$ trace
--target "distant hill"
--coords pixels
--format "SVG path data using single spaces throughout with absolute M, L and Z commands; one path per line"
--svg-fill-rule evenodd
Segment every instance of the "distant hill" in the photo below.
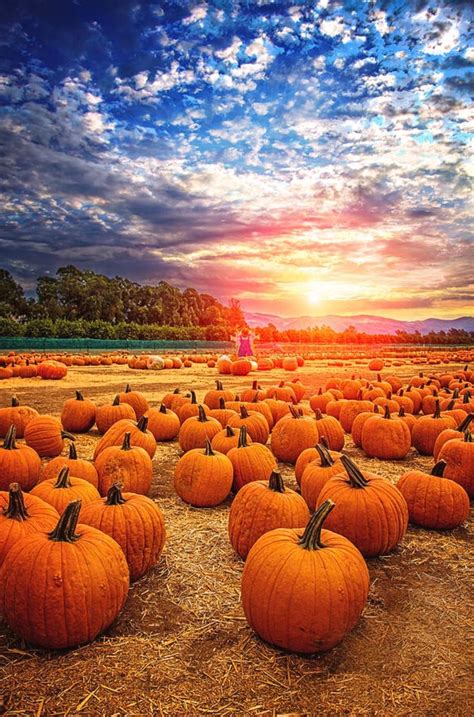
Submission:
M 432 331 L 449 331 L 451 328 L 474 332 L 474 317 L 462 317 L 454 319 L 442 319 L 432 318 L 415 321 L 402 321 L 389 318 L 370 315 L 341 316 L 337 315 L 315 316 L 303 316 L 286 318 L 271 314 L 244 312 L 247 323 L 252 327 L 261 326 L 272 324 L 279 330 L 300 329 L 317 326 L 328 326 L 337 332 L 344 331 L 347 327 L 352 326 L 357 330 L 369 334 L 395 334 L 397 330 L 406 331 L 410 333 L 418 331 L 422 334 L 426 334 Z

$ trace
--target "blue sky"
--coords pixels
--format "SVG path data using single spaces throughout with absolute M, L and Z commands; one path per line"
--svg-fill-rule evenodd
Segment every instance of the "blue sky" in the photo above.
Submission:
M 473 47 L 468 34 L 473 15 L 467 2 L 251 2 L 144 2 L 20 1 L 3 10 L 0 79 L 0 133 L 2 164 L 2 265 L 30 288 L 37 277 L 67 263 L 148 283 L 164 279 L 183 288 L 190 285 L 226 300 L 238 296 L 246 309 L 282 313 L 376 313 L 400 317 L 455 316 L 473 311 L 471 215 Z

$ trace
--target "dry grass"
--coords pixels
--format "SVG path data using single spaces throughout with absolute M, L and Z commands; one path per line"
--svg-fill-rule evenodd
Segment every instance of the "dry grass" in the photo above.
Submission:
M 125 609 L 109 633 L 92 644 L 60 654 L 27 649 L 5 627 L 0 633 L 0 662 L 4 715 L 259 715 L 401 716 L 473 715 L 474 707 L 471 684 L 474 653 L 468 639 L 472 632 L 472 524 L 446 533 L 410 528 L 400 548 L 389 556 L 369 561 L 371 588 L 369 603 L 359 624 L 343 643 L 324 656 L 310 658 L 286 654 L 261 642 L 247 626 L 239 602 L 239 587 L 243 563 L 234 555 L 227 538 L 228 503 L 211 510 L 187 508 L 173 493 L 171 476 L 179 453 L 176 443 L 160 445 L 154 460 L 155 476 L 151 495 L 157 499 L 165 515 L 169 538 L 160 565 L 132 587 Z M 22 401 L 58 416 L 62 402 L 76 386 L 99 402 L 105 402 L 128 381 L 145 392 L 153 404 L 175 383 L 195 387 L 201 400 L 215 373 L 201 366 L 176 372 L 133 372 L 124 367 L 71 369 L 66 379 L 58 383 L 16 379 L 2 385 L 2 404 L 6 404 L 12 387 Z M 412 453 L 402 464 L 367 459 L 348 442 L 346 451 L 363 465 L 394 480 L 409 467 L 429 467 L 432 461 Z M 304 381 L 314 389 L 335 373 L 320 361 L 299 371 Z M 78 437 L 79 455 L 91 456 L 97 435 Z M 226 385 L 236 389 L 250 383 L 248 379 L 228 378 Z M 263 384 L 274 383 L 284 372 L 261 375 Z M 290 486 L 294 480 L 291 467 L 281 466 Z M 398 375 L 410 376 L 415 367 L 397 368 Z

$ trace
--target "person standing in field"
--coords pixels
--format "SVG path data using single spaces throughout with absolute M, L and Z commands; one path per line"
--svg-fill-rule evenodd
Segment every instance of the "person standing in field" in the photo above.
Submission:
M 248 328 L 243 328 L 240 332 L 230 338 L 236 342 L 236 352 L 239 357 L 244 357 L 251 356 L 255 355 L 253 343 L 254 339 L 258 337 L 254 334 L 250 332 Z

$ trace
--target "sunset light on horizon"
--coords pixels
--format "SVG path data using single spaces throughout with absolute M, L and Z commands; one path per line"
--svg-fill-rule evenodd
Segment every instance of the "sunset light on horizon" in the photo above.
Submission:
M 3 215 L 1 264 L 31 293 L 38 275 L 54 275 L 58 267 L 68 265 L 151 284 L 164 280 L 183 289 L 189 286 L 227 302 L 235 296 L 245 311 L 284 315 L 371 314 L 403 319 L 450 318 L 473 314 L 472 186 L 472 71 L 474 52 L 467 39 L 473 15 L 468 2 L 341 1 L 297 2 L 253 1 L 85 2 L 36 2 L 21 0 L 6 9 L 5 57 L 0 76 Z

